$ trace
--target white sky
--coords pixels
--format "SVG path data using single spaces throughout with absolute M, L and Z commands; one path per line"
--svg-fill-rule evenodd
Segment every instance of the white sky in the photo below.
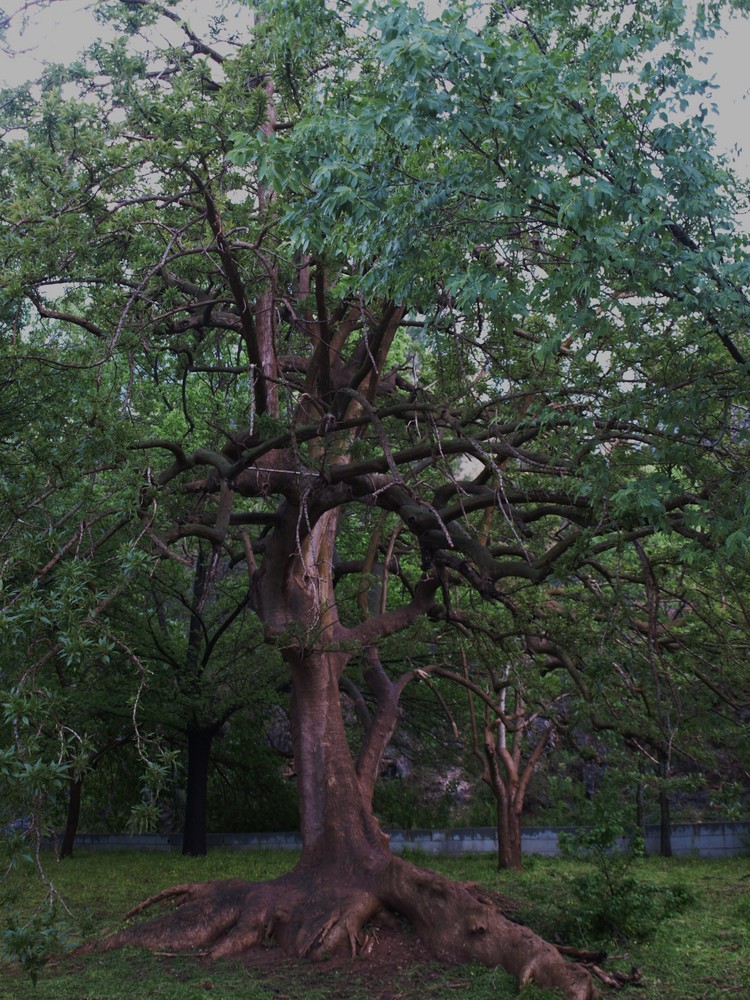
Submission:
M 14 18 L 8 34 L 8 43 L 17 54 L 13 59 L 0 50 L 0 86 L 12 86 L 37 75 L 44 61 L 67 63 L 73 60 L 81 49 L 103 33 L 103 28 L 95 22 L 91 14 L 91 3 L 86 0 L 54 0 L 43 10 L 30 10 L 28 23 L 23 26 L 23 17 Z M 733 17 L 727 34 L 708 43 L 709 62 L 705 70 L 719 84 L 714 98 L 719 108 L 719 118 L 712 120 L 717 134 L 717 146 L 720 151 L 729 152 L 738 146 L 740 150 L 736 164 L 740 173 L 750 178 L 750 60 L 750 21 Z M 225 4 L 213 0 L 191 0 L 186 4 L 178 6 L 177 12 L 191 11 L 190 21 L 196 24 L 221 11 Z M 23 0 L 0 0 L 9 14 L 22 5 Z M 230 2 L 226 8 L 227 17 L 234 18 L 237 13 L 237 5 Z M 171 41 L 181 40 L 177 26 L 172 26 Z M 440 0 L 427 0 L 427 7 L 439 5 Z M 156 28 L 153 41 L 160 41 Z

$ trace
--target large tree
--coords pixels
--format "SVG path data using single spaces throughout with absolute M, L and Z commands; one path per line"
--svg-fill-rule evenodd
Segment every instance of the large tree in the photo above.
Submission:
M 680 4 L 530 1 L 521 9 L 497 4 L 479 28 L 460 4 L 434 19 L 404 3 L 267 2 L 250 38 L 222 41 L 220 23 L 202 38 L 171 5 L 129 0 L 101 6 L 123 29 L 115 45 L 98 47 L 71 71 L 51 70 L 38 87 L 6 96 L 0 169 L 2 289 L 19 331 L 32 326 L 56 352 L 85 338 L 94 377 L 114 387 L 121 463 L 131 484 L 133 456 L 142 457 L 140 481 L 111 523 L 163 557 L 191 562 L 188 540 L 197 538 L 247 564 L 253 608 L 288 668 L 303 847 L 296 869 L 277 882 L 176 885 L 148 902 L 178 902 L 178 909 L 114 935 L 104 944 L 203 949 L 215 957 L 238 954 L 271 936 L 289 952 L 314 958 L 373 945 L 365 927 L 386 909 L 405 916 L 439 959 L 498 963 L 520 979 L 558 987 L 571 999 L 591 996 L 589 975 L 468 890 L 393 856 L 371 806 L 381 759 L 397 723 L 399 696 L 414 672 L 383 667 L 378 644 L 422 618 L 469 627 L 481 600 L 516 605 L 516 593 L 550 580 L 572 582 L 580 565 L 656 532 L 676 534 L 689 545 L 737 543 L 746 528 L 734 501 L 744 475 L 747 257 L 733 225 L 733 178 L 715 163 L 702 108 L 706 88 L 689 75 L 690 34 Z M 342 718 L 340 686 L 353 666 L 368 684 L 369 722 L 355 759 Z M 130 44 L 161 18 L 178 23 L 181 41 L 165 51 Z M 352 551 L 342 552 L 339 539 L 360 516 L 373 521 Z M 341 583 L 354 571 L 380 599 L 362 603 Z M 700 7 L 698 30 L 710 32 L 720 4 Z M 709 514 L 720 505 L 724 516 L 712 530 Z

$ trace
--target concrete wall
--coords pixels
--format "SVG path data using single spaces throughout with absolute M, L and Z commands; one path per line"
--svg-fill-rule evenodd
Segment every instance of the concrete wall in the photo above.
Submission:
M 716 823 L 677 824 L 672 826 L 672 848 L 675 856 L 725 857 L 750 854 L 750 823 Z M 442 831 L 401 831 L 390 834 L 393 851 L 400 852 L 405 847 L 416 847 L 433 854 L 491 853 L 496 850 L 496 834 L 493 828 L 468 828 Z M 525 828 L 522 834 L 522 853 L 554 856 L 559 853 L 558 833 L 576 833 L 576 827 L 560 828 Z M 659 854 L 659 827 L 655 825 L 646 827 L 646 849 L 649 854 Z
M 697 855 L 703 857 L 720 857 L 742 855 L 750 855 L 750 823 L 717 822 L 715 823 L 677 824 L 672 826 L 672 847 L 674 855 Z M 647 827 L 646 847 L 649 853 L 657 854 L 659 850 L 659 831 L 657 827 Z
M 719 822 L 672 825 L 672 845 L 675 856 L 725 857 L 750 854 L 750 822 Z M 496 849 L 496 831 L 492 828 L 462 828 L 449 830 L 427 831 L 423 830 L 391 831 L 391 845 L 395 853 L 400 853 L 405 849 L 418 849 L 430 854 L 494 853 Z M 181 835 L 146 834 L 142 835 L 80 835 L 76 839 L 77 849 L 107 850 L 126 849 L 169 851 L 181 849 Z M 208 847 L 226 847 L 240 850 L 264 848 L 298 850 L 302 844 L 298 833 L 242 833 L 238 834 L 208 834 Z M 522 846 L 524 853 L 553 856 L 558 853 L 558 834 L 563 831 L 573 833 L 575 828 L 526 828 L 523 833 Z M 659 854 L 659 828 L 650 825 L 646 830 L 646 846 L 649 854 Z

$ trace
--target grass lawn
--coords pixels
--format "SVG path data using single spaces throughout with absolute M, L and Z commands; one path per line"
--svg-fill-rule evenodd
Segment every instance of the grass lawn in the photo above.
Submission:
M 396 1000 L 509 1000 L 517 995 L 515 982 L 501 971 L 472 966 L 445 968 L 432 963 L 408 961 L 408 951 L 370 968 L 366 958 L 330 967 L 279 959 L 270 948 L 267 960 L 256 963 L 225 962 L 207 965 L 192 957 L 156 956 L 131 950 L 96 955 L 66 956 L 42 969 L 35 987 L 21 969 L 0 963 L 0 999 L 5 1000 L 260 1000 Z M 750 859 L 740 858 L 717 861 L 693 859 L 645 859 L 635 864 L 635 875 L 643 882 L 667 888 L 683 886 L 693 890 L 693 901 L 674 917 L 663 922 L 649 941 L 614 946 L 605 968 L 627 970 L 636 965 L 643 973 L 642 984 L 619 993 L 602 990 L 603 997 L 621 996 L 625 1000 L 726 1000 L 750 998 Z M 87 934 L 99 934 L 116 925 L 120 916 L 139 900 L 172 883 L 235 876 L 254 880 L 275 877 L 293 864 L 296 856 L 288 852 L 215 850 L 205 859 L 185 858 L 178 854 L 122 852 L 85 852 L 59 865 L 49 862 L 48 872 Z M 457 879 L 481 883 L 518 901 L 518 916 L 551 939 L 574 905 L 570 879 L 586 870 L 580 863 L 530 857 L 523 873 L 497 873 L 491 856 L 454 858 L 424 857 L 415 860 Z M 542 1000 L 555 996 L 547 991 L 528 990 L 524 1000 Z M 25 900 L 39 889 L 29 871 Z M 72 937 L 80 941 L 80 929 Z

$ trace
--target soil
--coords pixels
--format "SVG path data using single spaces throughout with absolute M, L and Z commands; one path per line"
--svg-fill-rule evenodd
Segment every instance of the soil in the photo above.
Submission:
M 275 947 L 259 947 L 246 954 L 242 963 L 267 985 L 291 989 L 293 983 L 301 985 L 302 993 L 324 991 L 327 1000 L 352 1000 L 363 997 L 373 1000 L 423 1000 L 439 987 L 443 989 L 455 989 L 457 997 L 470 985 L 470 974 L 465 966 L 448 967 L 435 961 L 408 923 L 393 916 L 378 921 L 368 929 L 372 946 L 368 953 L 354 958 L 332 958 L 312 963 L 308 960 L 291 958 Z M 482 896 L 498 905 L 512 919 L 517 904 L 498 893 L 483 889 Z M 292 1000 L 292 993 L 278 992 L 279 1000 Z
M 365 996 L 373 1000 L 422 1000 L 430 994 L 430 985 L 439 983 L 461 989 L 469 979 L 462 968 L 455 968 L 456 977 L 449 976 L 446 984 L 446 967 L 434 961 L 426 948 L 407 924 L 389 924 L 372 926 L 369 931 L 374 937 L 372 950 L 368 955 L 351 958 L 328 959 L 312 963 L 307 960 L 290 958 L 275 947 L 256 948 L 246 955 L 243 962 L 261 980 L 268 984 L 285 984 L 288 988 L 293 981 L 303 984 L 307 992 L 325 991 L 326 1000 L 345 1000 Z M 291 994 L 278 993 L 279 1000 Z

